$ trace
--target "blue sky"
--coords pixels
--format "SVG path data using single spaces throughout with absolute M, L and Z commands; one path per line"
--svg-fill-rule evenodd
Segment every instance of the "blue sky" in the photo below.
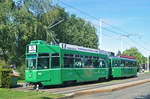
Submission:
M 105 24 L 103 24 L 103 27 L 108 29 L 112 31 L 118 32 L 123 31 L 128 32 L 128 33 L 133 35 L 129 39 L 125 37 L 120 36 L 117 34 L 107 31 L 102 28 L 103 36 L 103 49 L 108 51 L 112 51 L 116 53 L 119 50 L 121 50 L 121 42 L 120 44 L 121 39 L 119 38 L 122 38 L 123 44 L 122 50 L 128 49 L 129 48 L 134 47 L 138 48 L 141 53 L 145 56 L 150 55 L 150 47 L 148 43 L 149 43 L 150 35 L 150 0 L 60 0 L 66 4 L 70 5 L 83 11 L 97 18 L 98 19 L 100 18 L 105 22 L 114 26 L 115 27 L 117 27 L 117 29 L 112 27 Z M 97 31 L 97 35 L 99 36 L 99 26 L 98 28 L 99 23 L 96 19 L 80 12 L 63 4 L 58 0 L 54 2 L 56 2 L 60 5 L 65 8 L 65 10 L 71 14 L 76 14 L 77 16 L 89 21 L 96 27 Z

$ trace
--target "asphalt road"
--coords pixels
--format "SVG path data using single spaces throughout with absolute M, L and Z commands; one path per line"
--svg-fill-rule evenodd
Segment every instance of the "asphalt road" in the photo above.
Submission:
M 103 87 L 108 86 L 119 84 L 130 82 L 140 80 L 146 79 L 150 77 L 150 73 L 144 73 L 146 74 L 141 74 L 136 77 L 132 78 L 121 79 L 117 79 L 109 81 L 101 82 L 94 82 L 90 83 L 78 84 L 61 87 L 63 86 L 59 86 L 53 87 L 52 86 L 42 89 L 39 90 L 42 91 L 51 93 L 64 94 L 68 94 L 80 91 L 92 89 Z M 29 91 L 33 91 L 33 88 L 31 87 L 27 88 L 23 87 L 19 87 L 17 88 L 13 88 L 11 89 L 20 90 Z
M 104 93 L 100 93 L 88 95 L 80 96 L 72 98 L 70 99 L 150 99 L 150 83 L 146 83 L 144 84 L 128 88 L 123 89 L 121 90 L 110 92 Z
M 41 89 L 41 91 L 50 92 L 50 93 L 65 94 L 69 94 L 71 93 L 80 91 L 85 90 L 98 88 L 107 86 L 111 86 L 112 85 L 125 83 L 134 81 L 146 79 L 150 77 L 150 74 L 148 73 L 144 73 L 146 74 L 141 74 L 136 77 L 132 78 L 134 77 L 128 78 L 116 79 L 114 80 L 102 82 L 98 82 L 86 83 L 68 86 L 63 87 L 51 88 Z

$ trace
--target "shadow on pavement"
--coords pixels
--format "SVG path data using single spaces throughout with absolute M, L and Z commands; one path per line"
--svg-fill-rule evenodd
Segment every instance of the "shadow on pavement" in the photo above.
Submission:
M 150 99 L 150 94 L 146 96 L 140 96 L 133 98 L 136 99 Z

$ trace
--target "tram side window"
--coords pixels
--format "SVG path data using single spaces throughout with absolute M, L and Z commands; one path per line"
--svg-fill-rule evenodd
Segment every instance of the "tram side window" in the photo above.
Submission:
M 117 67 L 118 65 L 117 66 L 117 61 L 115 60 L 113 60 L 113 67 Z
M 113 60 L 113 66 L 116 67 L 120 67 L 120 61 L 119 60 L 115 60 L 114 62 Z
M 74 58 L 72 54 L 64 54 L 64 68 L 73 68 L 74 62 Z
M 112 66 L 115 67 L 115 61 L 113 59 L 112 64 Z
M 51 56 L 51 68 L 58 68 L 60 65 L 60 58 L 59 53 L 53 53 Z
M 120 67 L 121 61 L 119 59 L 118 64 L 119 68 Z
M 109 67 L 112 67 L 112 63 L 110 58 L 109 61 Z
M 99 60 L 99 67 L 102 68 L 102 60 Z
M 76 68 L 82 68 L 82 64 L 83 66 L 81 59 L 82 58 L 75 58 L 74 65 Z
M 128 67 L 133 67 L 133 62 L 132 61 L 128 61 Z
M 75 55 L 74 62 L 74 67 L 77 68 L 83 68 L 84 64 L 84 56 L 80 55 Z
M 135 62 L 135 67 L 137 67 L 137 62 Z
M 125 67 L 131 67 L 130 62 L 131 61 L 127 61 L 126 65 L 128 65 Z
M 125 61 L 125 67 L 130 67 L 130 65 L 128 61 Z
M 39 54 L 38 57 L 38 63 L 37 68 L 40 69 L 48 69 L 49 67 L 49 54 L 44 54 L 46 53 L 42 54 Z
M 130 61 L 130 67 L 135 67 L 136 66 L 136 62 L 132 61 Z
M 102 60 L 102 68 L 105 68 L 106 66 L 105 60 Z
M 106 66 L 105 60 L 99 60 L 99 67 L 101 68 L 105 68 Z
M 98 68 L 99 66 L 99 62 L 97 58 L 96 60 L 94 60 L 93 64 L 94 68 Z
M 74 67 L 77 68 L 105 68 L 106 67 L 106 63 L 104 59 L 100 59 L 99 57 L 93 56 L 89 56 L 75 55 L 74 62 Z
M 131 64 L 131 67 L 134 67 L 134 62 L 129 63 Z
M 84 61 L 84 68 L 92 68 L 93 67 L 92 62 L 92 58 L 89 56 L 85 56 Z
M 132 67 L 133 67 L 133 62 L 131 61 L 129 61 L 129 66 Z
M 120 66 L 123 67 L 125 66 L 125 61 L 123 60 L 121 60 L 121 62 Z
M 136 62 L 133 62 L 133 67 L 136 67 Z
M 118 59 L 117 64 L 117 66 L 120 67 L 120 61 Z

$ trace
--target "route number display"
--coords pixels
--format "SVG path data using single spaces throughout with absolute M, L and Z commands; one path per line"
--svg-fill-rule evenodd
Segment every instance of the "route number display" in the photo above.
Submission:
M 36 52 L 36 45 L 30 45 L 28 51 L 29 49 L 29 53 L 32 53 Z

